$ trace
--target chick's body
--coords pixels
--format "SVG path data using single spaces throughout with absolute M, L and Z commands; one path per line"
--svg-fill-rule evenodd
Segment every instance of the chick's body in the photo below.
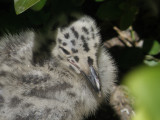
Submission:
M 57 43 L 59 39 L 63 39 L 61 35 L 57 35 L 56 46 L 57 47 L 53 48 L 52 55 L 49 59 L 44 62 L 43 67 L 37 64 L 33 64 L 33 52 L 32 54 L 34 43 L 35 35 L 35 31 L 25 31 L 27 32 L 22 32 L 16 35 L 7 35 L 1 38 L 0 43 L 0 120 L 82 120 L 84 116 L 94 112 L 103 100 L 105 100 L 107 96 L 111 91 L 114 84 L 115 76 L 115 67 L 111 58 L 107 51 L 102 47 L 98 47 L 96 51 L 98 55 L 94 58 L 97 59 L 97 71 L 98 72 L 101 84 L 101 97 L 99 97 L 95 94 L 93 89 L 89 85 L 85 77 L 82 75 L 74 71 L 75 69 L 68 67 L 67 61 L 63 55 L 58 52 L 61 45 Z M 72 31 L 73 33 L 74 29 L 69 28 L 75 26 L 79 21 L 83 27 L 83 22 L 87 23 L 86 21 L 88 20 L 88 26 L 91 27 L 90 22 L 94 23 L 92 18 L 84 17 L 82 19 L 63 30 Z M 76 64 L 80 66 L 83 62 L 81 60 L 81 55 L 79 55 L 81 49 L 77 48 L 80 51 L 76 53 L 80 62 Z M 90 51 L 88 51 L 86 55 L 92 56 L 93 52 L 92 51 L 93 48 L 90 48 L 90 42 L 88 42 Z M 74 36 L 77 31 L 80 36 L 81 32 L 75 28 L 75 30 Z M 64 33 L 59 30 L 58 34 Z M 96 33 L 100 32 L 95 28 Z M 82 40 L 83 45 L 86 42 Z M 65 45 L 61 46 L 68 50 L 68 49 L 64 47 Z M 85 49 L 85 45 L 81 47 Z M 77 44 L 76 40 L 80 39 L 74 39 Z M 71 44 L 74 44 L 72 40 Z M 73 38 L 70 34 L 71 39 Z M 100 39 L 99 37 L 96 39 Z

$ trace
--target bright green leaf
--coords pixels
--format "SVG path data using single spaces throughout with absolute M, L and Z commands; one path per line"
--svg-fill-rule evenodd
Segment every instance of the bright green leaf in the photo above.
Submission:
M 25 11 L 29 8 L 36 4 L 36 3 L 40 1 L 41 0 L 14 0 L 14 4 L 15 10 L 17 15 L 20 14 Z
M 41 10 L 44 6 L 47 0 L 41 0 L 30 8 L 33 9 L 31 10 L 37 11 Z
M 148 116 L 148 115 L 145 111 L 144 109 L 138 109 L 140 110 L 136 111 L 136 115 L 134 116 L 133 120 L 151 120 Z
M 159 53 L 160 51 L 160 45 L 158 41 L 156 40 L 154 40 L 151 50 L 149 52 L 150 55 L 155 55 Z
M 159 112 L 160 104 L 160 95 L 159 93 L 160 89 L 159 84 L 160 86 L 160 65 L 156 65 L 158 66 L 150 67 L 142 67 L 135 70 L 128 75 L 125 80 L 125 84 L 129 87 L 130 91 L 135 98 L 135 112 L 141 111 L 144 114 L 140 117 L 137 117 L 137 115 L 134 120 L 147 120 L 144 118 L 142 119 L 141 117 L 143 117 L 147 116 L 148 120 L 159 120 L 160 116 L 160 110 Z

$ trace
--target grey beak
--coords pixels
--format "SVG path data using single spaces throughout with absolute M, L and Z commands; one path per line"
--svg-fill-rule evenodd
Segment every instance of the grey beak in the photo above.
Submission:
M 82 72 L 80 73 L 84 75 L 89 82 L 90 85 L 91 83 L 91 85 L 96 93 L 97 93 L 100 98 L 101 96 L 101 86 L 100 81 L 98 77 L 98 75 L 95 70 L 93 66 L 91 65 L 88 67 L 90 68 L 89 75 L 88 75 L 84 72 L 81 70 L 80 69 L 77 65 L 72 62 L 73 61 L 67 60 L 78 69 L 80 70 L 78 71 Z
M 90 68 L 90 72 L 88 76 L 83 72 L 81 71 L 82 74 L 86 77 L 89 82 L 90 84 L 91 82 L 91 85 L 96 93 L 98 93 L 99 98 L 101 95 L 101 86 L 100 81 L 98 77 L 98 75 L 93 67 L 93 66 L 88 67 Z

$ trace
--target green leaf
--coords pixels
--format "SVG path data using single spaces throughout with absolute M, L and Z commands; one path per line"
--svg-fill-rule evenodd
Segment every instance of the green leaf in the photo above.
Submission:
M 34 5 L 41 0 L 14 0 L 14 4 L 15 10 L 17 15 L 20 14 L 28 9 Z
M 132 120 L 151 120 L 148 115 L 145 111 L 144 109 L 139 109 L 141 110 L 136 111 L 136 114 Z
M 160 51 L 160 45 L 158 41 L 156 40 L 154 40 L 151 50 L 149 52 L 150 55 L 155 55 L 159 53 Z
M 41 10 L 44 6 L 47 0 L 41 0 L 30 8 L 33 9 L 31 10 L 37 11 Z
M 160 65 L 159 65 L 152 67 L 148 67 L 144 66 L 136 69 L 126 76 L 125 80 L 125 84 L 129 87 L 130 91 L 135 98 L 135 106 L 134 106 L 136 111 L 134 111 L 142 116 L 140 117 L 136 116 L 135 117 L 133 120 L 147 120 L 144 118 L 140 118 L 143 117 L 149 118 L 147 119 L 150 120 L 159 120 L 160 116 L 160 110 L 159 112 L 160 104 L 160 95 L 159 93 L 160 89 L 159 84 L 160 86 L 160 72 L 159 74 L 160 69 Z

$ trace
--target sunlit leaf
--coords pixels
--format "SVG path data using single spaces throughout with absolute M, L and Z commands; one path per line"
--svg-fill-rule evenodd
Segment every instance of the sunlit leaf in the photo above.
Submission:
M 40 0 L 40 1 L 31 7 L 31 9 L 37 11 L 41 10 L 44 6 L 47 0 Z
M 36 3 L 40 1 L 41 0 L 14 0 L 14 5 L 16 13 L 16 14 L 20 14 L 25 11 L 29 8 L 36 4 Z
M 139 112 L 140 110 L 144 115 L 142 116 L 147 116 L 148 120 L 159 120 L 160 116 L 160 110 L 159 112 L 160 104 L 160 95 L 159 93 L 160 89 L 159 84 L 160 86 L 160 72 L 159 74 L 160 69 L 160 65 L 156 65 L 158 66 L 150 67 L 142 67 L 135 70 L 128 75 L 125 80 L 125 84 L 129 87 L 131 92 L 135 97 L 135 110 Z M 143 119 L 136 116 L 134 120 L 143 120 Z
M 151 120 L 148 115 L 145 111 L 144 109 L 138 109 L 140 110 L 136 111 L 136 115 L 134 116 L 133 120 Z

